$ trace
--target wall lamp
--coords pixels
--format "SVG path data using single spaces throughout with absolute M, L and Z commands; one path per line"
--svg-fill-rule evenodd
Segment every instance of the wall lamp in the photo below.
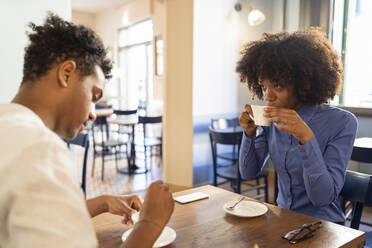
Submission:
M 265 15 L 260 11 L 254 8 L 252 4 L 249 3 L 247 4 L 236 3 L 234 7 L 235 10 L 239 12 L 242 8 L 243 6 L 247 5 L 247 6 L 249 10 L 248 19 L 248 24 L 251 26 L 255 26 L 260 24 L 264 22 L 265 20 Z

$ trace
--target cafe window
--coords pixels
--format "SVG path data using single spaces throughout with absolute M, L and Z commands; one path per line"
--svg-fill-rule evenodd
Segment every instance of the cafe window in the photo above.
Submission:
M 331 37 L 334 46 L 342 56 L 344 67 L 344 75 L 342 89 L 340 96 L 336 99 L 335 103 L 338 104 L 353 107 L 361 107 L 372 108 L 372 83 L 370 73 L 372 66 L 370 59 L 372 56 L 372 51 L 371 47 L 372 41 L 372 32 L 369 31 L 372 20 L 372 0 L 333 0 L 333 21 L 333 27 Z
M 120 109 L 130 109 L 145 108 L 148 102 L 152 100 L 153 92 L 153 56 L 152 45 L 153 29 L 151 20 L 148 19 L 118 30 L 119 45 L 118 49 L 119 59 L 119 99 L 118 104 Z

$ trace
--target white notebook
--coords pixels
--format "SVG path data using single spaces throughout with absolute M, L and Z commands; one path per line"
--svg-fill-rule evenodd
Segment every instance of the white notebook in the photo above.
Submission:
M 191 202 L 202 199 L 208 198 L 209 196 L 208 194 L 200 192 L 197 192 L 193 193 L 177 197 L 174 198 L 174 200 L 178 202 L 183 204 L 186 203 Z

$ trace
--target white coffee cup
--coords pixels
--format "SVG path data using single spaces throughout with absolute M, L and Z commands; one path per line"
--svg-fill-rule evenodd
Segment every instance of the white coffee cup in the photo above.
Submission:
M 140 212 L 138 212 L 134 213 L 131 217 L 131 218 L 134 224 L 138 222 L 139 220 L 139 218 Z
M 253 112 L 253 116 L 251 116 L 251 117 L 255 123 L 255 125 L 262 126 L 270 126 L 270 122 L 269 118 L 265 117 L 264 114 L 264 108 L 268 107 L 267 106 L 255 105 L 251 105 L 252 110 Z

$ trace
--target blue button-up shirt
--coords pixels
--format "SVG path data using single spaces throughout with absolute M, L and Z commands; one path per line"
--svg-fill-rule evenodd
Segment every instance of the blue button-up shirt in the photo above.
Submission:
M 270 156 L 278 177 L 278 187 L 279 191 L 277 202 L 280 207 L 293 210 L 311 216 L 334 222 L 342 222 L 346 220 L 337 200 L 344 183 L 346 169 L 351 155 L 357 128 L 357 121 L 354 115 L 338 108 L 324 104 L 316 106 L 304 106 L 296 112 L 310 128 L 315 135 L 307 144 L 301 145 L 297 139 L 287 132 L 278 129 L 272 124 L 267 127 L 259 127 L 259 135 L 252 137 L 243 136 L 239 162 L 241 175 L 245 179 L 252 179 L 261 171 L 268 157 Z

